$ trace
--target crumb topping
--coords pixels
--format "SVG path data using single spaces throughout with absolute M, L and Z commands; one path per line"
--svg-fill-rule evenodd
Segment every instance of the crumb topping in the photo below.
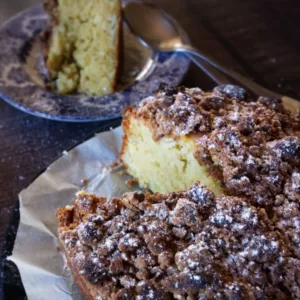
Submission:
M 150 97 L 141 102 L 135 111 L 136 116 L 150 122 L 154 140 L 167 136 L 175 139 L 181 136 L 193 136 L 196 141 L 196 149 L 194 155 L 199 163 L 206 166 L 209 173 L 221 182 L 227 195 L 245 197 L 250 204 L 259 208 L 265 208 L 273 225 L 285 235 L 291 250 L 299 258 L 300 239 L 299 222 L 300 178 L 300 117 L 292 114 L 284 108 L 281 100 L 262 97 L 254 100 L 243 88 L 232 85 L 223 85 L 216 87 L 212 92 L 207 93 L 198 88 L 172 87 L 163 84 L 154 97 Z
M 208 190 L 199 184 L 195 184 L 190 190 L 164 195 L 145 195 L 141 193 L 127 193 L 120 198 L 106 199 L 80 192 L 71 210 L 62 209 L 58 212 L 59 226 L 59 236 L 63 243 L 67 257 L 71 259 L 72 266 L 92 284 L 96 286 L 100 297 L 106 299 L 300 299 L 299 269 L 300 261 L 286 242 L 286 237 L 275 227 L 264 209 L 255 207 L 240 198 L 228 196 L 216 197 Z M 299 216 L 292 205 L 289 213 L 282 209 L 283 217 L 278 219 L 278 227 L 299 229 Z M 284 197 L 278 200 L 282 208 L 285 204 Z M 282 224 L 284 219 L 288 224 Z M 294 180 L 298 180 L 297 173 Z M 289 214 L 285 220 L 285 213 Z

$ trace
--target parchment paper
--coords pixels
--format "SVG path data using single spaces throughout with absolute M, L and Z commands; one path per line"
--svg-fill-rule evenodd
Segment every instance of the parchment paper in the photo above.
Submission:
M 126 181 L 130 177 L 120 171 L 120 167 L 110 168 L 111 164 L 117 160 L 119 150 L 121 145 L 122 129 L 120 128 L 99 134 L 65 154 L 55 162 L 26 189 L 19 194 L 20 208 L 20 223 L 12 256 L 8 258 L 18 266 L 28 299 L 49 300 L 57 299 L 62 300 L 74 299 L 78 300 L 83 298 L 78 291 L 70 271 L 66 266 L 64 254 L 58 249 L 60 245 L 57 235 L 57 220 L 55 215 L 58 208 L 73 203 L 75 193 L 83 188 L 91 193 L 106 197 L 119 196 L 125 192 L 129 191 Z M 83 185 L 83 179 L 87 179 L 87 184 Z

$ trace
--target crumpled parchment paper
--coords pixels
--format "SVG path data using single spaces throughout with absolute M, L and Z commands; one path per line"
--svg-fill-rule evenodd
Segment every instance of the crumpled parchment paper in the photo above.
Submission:
M 66 261 L 64 255 L 60 249 L 60 245 L 57 234 L 57 227 L 58 223 L 55 215 L 58 208 L 72 204 L 76 192 L 83 189 L 97 195 L 107 197 L 118 196 L 129 191 L 126 181 L 130 178 L 118 167 L 110 168 L 111 163 L 117 161 L 122 139 L 122 129 L 120 128 L 99 134 L 68 152 L 64 152 L 63 156 L 56 161 L 26 189 L 19 194 L 20 208 L 20 223 L 12 256 L 8 258 L 13 261 L 19 269 L 28 299 L 47 300 L 60 299 L 58 300 L 83 299 L 76 286 L 70 271 L 66 266 Z

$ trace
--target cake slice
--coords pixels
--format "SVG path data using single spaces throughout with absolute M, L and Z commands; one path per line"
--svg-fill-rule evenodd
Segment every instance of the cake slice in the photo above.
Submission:
M 56 89 L 60 93 L 69 93 L 74 91 L 78 91 L 93 95 L 99 96 L 115 92 L 119 62 L 120 42 L 121 20 L 121 5 L 120 0 L 95 0 L 91 1 L 81 0 L 48 0 L 45 4 L 45 8 L 49 15 L 51 20 L 50 36 L 47 47 L 46 64 L 51 79 L 54 80 Z
M 249 96 L 244 89 L 236 86 L 228 85 L 218 86 L 211 92 L 204 92 L 198 88 L 171 87 L 162 85 L 155 95 L 144 100 L 136 107 L 130 107 L 124 112 L 122 125 L 124 132 L 123 143 L 120 157 L 128 172 L 139 181 L 140 186 L 147 188 L 155 192 L 170 192 L 187 188 L 197 181 L 208 187 L 217 194 L 226 194 L 238 196 L 245 196 L 253 202 L 263 207 L 272 206 L 278 193 L 289 197 L 284 187 L 289 185 L 295 194 L 294 199 L 300 196 L 298 177 L 300 164 L 299 116 L 294 116 L 284 108 L 280 100 L 261 97 L 255 100 Z M 289 184 L 290 180 L 294 180 L 294 184 Z
M 86 299 L 134 299 L 143 300 L 156 299 L 299 299 L 300 295 L 299 271 L 300 261 L 291 254 L 281 234 L 275 230 L 265 211 L 252 206 L 242 199 L 231 197 L 218 197 L 198 183 L 191 188 L 184 191 L 167 194 L 146 195 L 139 192 L 124 194 L 121 198 L 105 199 L 79 191 L 73 206 L 60 209 L 57 215 L 59 222 L 59 237 L 63 245 L 69 266 L 82 293 Z

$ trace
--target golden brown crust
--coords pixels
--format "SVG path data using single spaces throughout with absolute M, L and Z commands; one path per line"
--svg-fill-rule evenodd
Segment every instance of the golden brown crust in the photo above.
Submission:
M 145 122 L 147 121 L 143 117 L 137 116 L 137 111 L 135 107 L 126 107 L 123 114 L 122 119 L 122 126 L 123 130 L 122 145 L 119 154 L 119 159 L 126 171 L 130 170 L 129 169 L 129 167 L 127 164 L 123 159 L 126 150 L 128 146 L 128 141 L 130 133 L 130 124 L 131 118 L 139 118 L 141 122 Z M 139 183 L 139 178 L 135 177 L 134 180 Z
M 123 33 L 122 18 L 120 18 L 119 23 L 118 41 L 117 48 L 117 53 L 116 58 L 118 62 L 117 70 L 115 76 L 113 86 L 113 90 L 116 91 L 117 89 L 118 80 L 120 73 L 121 72 L 124 58 L 123 57 L 124 50 L 123 39 Z M 122 7 L 121 0 L 119 0 L 119 15 L 122 15 L 122 11 L 121 13 Z
M 120 162 L 121 160 L 126 169 L 127 167 L 122 158 L 125 153 L 126 149 L 128 145 L 128 135 L 130 131 L 129 129 L 130 127 L 130 117 L 136 117 L 136 109 L 133 107 L 127 107 L 124 112 L 123 114 L 122 123 L 123 132 L 124 132 L 122 139 L 122 144 L 119 156 Z

